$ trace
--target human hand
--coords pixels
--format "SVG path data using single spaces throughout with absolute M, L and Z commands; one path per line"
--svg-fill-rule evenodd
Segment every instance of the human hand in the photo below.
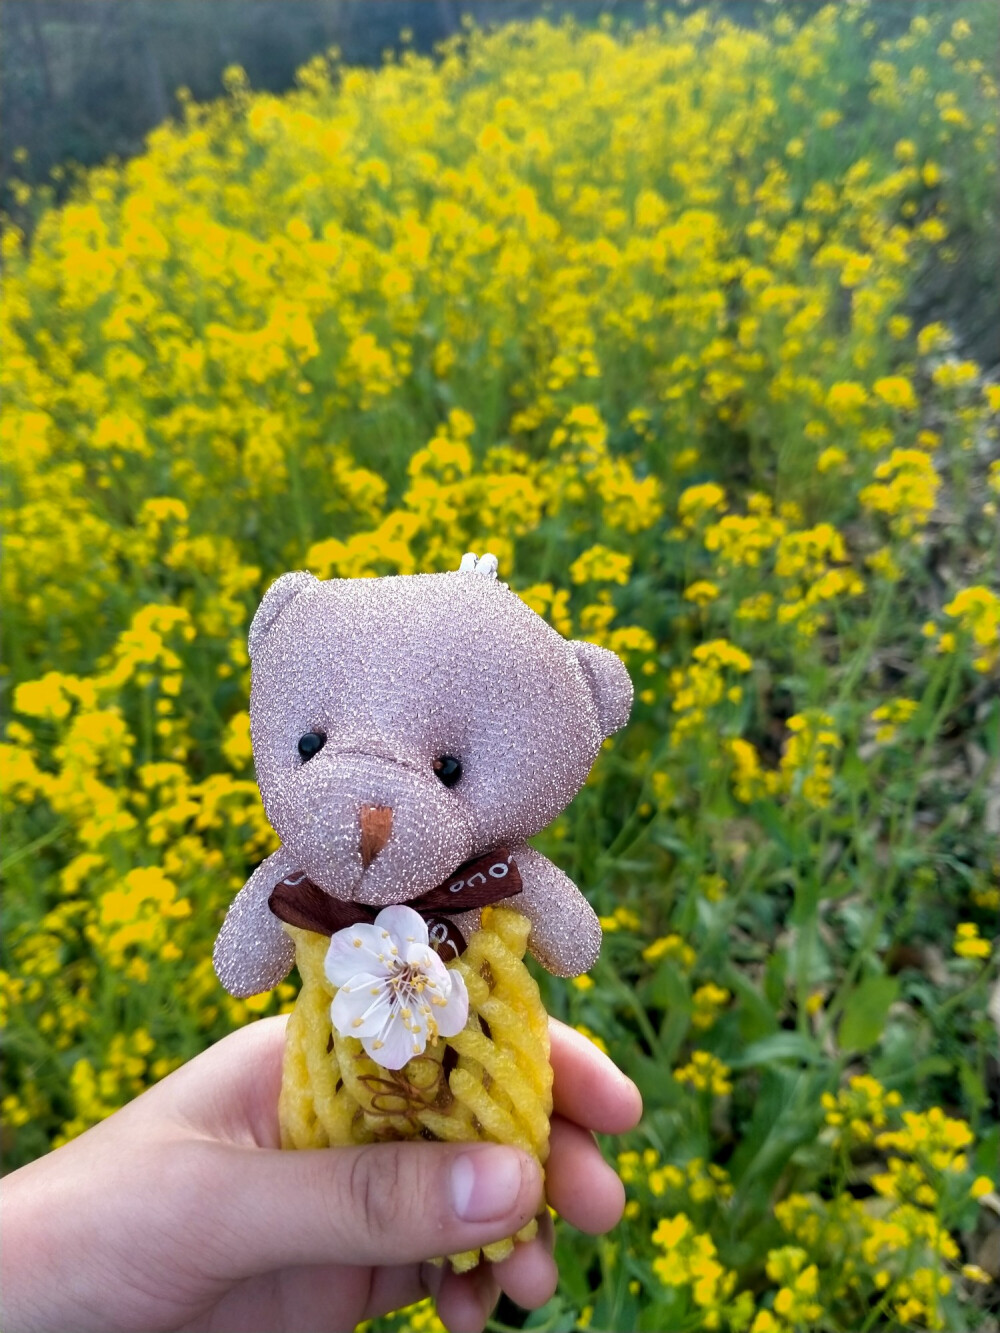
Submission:
M 498 1145 L 412 1142 L 307 1151 L 279 1151 L 278 1110 L 285 1018 L 256 1022 L 221 1041 L 77 1139 L 5 1179 L 3 1259 L 4 1333 L 334 1333 L 434 1294 L 440 1316 L 454 1333 L 479 1333 L 501 1290 L 523 1307 L 541 1306 L 556 1288 L 551 1225 L 546 1214 L 534 1241 L 517 1245 L 509 1259 L 459 1275 L 425 1260 L 474 1248 L 514 1233 L 542 1208 L 541 1172 L 532 1157 Z M 622 1214 L 625 1193 L 615 1173 L 602 1159 L 590 1131 L 622 1132 L 636 1124 L 642 1109 L 637 1088 L 585 1038 L 556 1021 L 551 1022 L 554 1107 L 545 1189 L 549 1202 L 570 1224 L 594 1234 L 613 1228 Z

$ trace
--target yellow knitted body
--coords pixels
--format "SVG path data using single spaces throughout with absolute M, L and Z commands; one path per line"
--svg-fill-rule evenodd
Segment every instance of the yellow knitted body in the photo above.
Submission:
M 335 991 L 323 973 L 328 937 L 286 925 L 294 943 L 302 986 L 288 1024 L 279 1112 L 283 1147 L 302 1149 L 421 1137 L 447 1141 L 484 1140 L 512 1145 L 533 1154 L 543 1166 L 548 1153 L 552 1079 L 547 1018 L 537 986 L 523 962 L 530 927 L 527 918 L 513 909 L 484 907 L 481 928 L 472 934 L 465 953 L 448 965 L 463 975 L 469 994 L 468 1025 L 457 1036 L 439 1040 L 397 1072 L 383 1069 L 366 1055 L 359 1040 L 339 1035 L 331 1026 L 330 1007 Z M 528 1239 L 536 1233 L 533 1220 L 515 1236 L 483 1248 L 482 1257 L 498 1262 L 512 1252 L 514 1239 Z M 456 1272 L 471 1268 L 481 1259 L 479 1250 L 448 1256 Z

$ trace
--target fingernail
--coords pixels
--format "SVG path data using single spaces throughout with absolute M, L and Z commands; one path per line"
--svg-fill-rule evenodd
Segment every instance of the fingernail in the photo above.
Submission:
M 483 1222 L 501 1219 L 512 1210 L 520 1195 L 522 1184 L 521 1156 L 515 1149 L 498 1146 L 463 1154 L 453 1162 L 451 1170 L 451 1184 L 452 1206 L 457 1217 L 466 1222 Z

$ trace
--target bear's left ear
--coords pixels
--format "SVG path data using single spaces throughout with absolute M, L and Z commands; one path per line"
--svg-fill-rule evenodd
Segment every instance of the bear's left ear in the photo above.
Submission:
M 572 641 L 570 645 L 588 681 L 597 710 L 600 727 L 605 738 L 625 726 L 631 710 L 633 699 L 633 686 L 625 665 L 615 653 L 587 641 Z
M 270 585 L 252 620 L 248 636 L 248 649 L 251 660 L 270 631 L 275 622 L 292 600 L 305 590 L 318 584 L 316 577 L 307 571 L 295 571 L 281 576 Z

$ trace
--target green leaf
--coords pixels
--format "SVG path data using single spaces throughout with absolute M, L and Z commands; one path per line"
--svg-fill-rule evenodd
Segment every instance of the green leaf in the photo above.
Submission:
M 658 1109 L 670 1107 L 680 1101 L 683 1095 L 679 1086 L 673 1078 L 670 1067 L 637 1051 L 624 1060 L 626 1071 L 638 1086 L 644 1102 L 649 1106 Z
M 646 1005 L 666 1010 L 679 1009 L 689 1015 L 691 1008 L 690 986 L 673 959 L 667 958 L 662 961 L 654 974 L 639 990 L 642 1000 Z
M 988 1175 L 991 1179 L 996 1180 L 996 1164 L 1000 1157 L 1000 1124 L 993 1124 L 983 1129 L 975 1153 L 976 1173 Z
M 523 1327 L 527 1329 L 545 1329 L 547 1333 L 571 1333 L 578 1325 L 577 1310 L 567 1310 L 565 1300 L 557 1296 L 529 1315 Z M 589 1293 L 585 1293 L 578 1304 L 585 1304 Z
M 758 1065 L 767 1066 L 784 1061 L 792 1061 L 796 1063 L 815 1064 L 823 1063 L 825 1058 L 817 1043 L 805 1034 L 789 1031 L 780 1031 L 751 1043 L 737 1056 L 727 1062 L 734 1069 Z
M 961 1058 L 958 1068 L 959 1077 L 962 1088 L 971 1106 L 977 1111 L 981 1111 L 989 1105 L 989 1099 L 983 1081 L 978 1072 L 967 1060 Z
M 765 964 L 764 981 L 764 988 L 766 997 L 774 1010 L 779 1011 L 783 1003 L 785 994 L 788 960 L 786 950 L 778 947 L 770 956 Z
M 844 1051 L 864 1051 L 874 1046 L 882 1034 L 889 1009 L 899 993 L 900 983 L 898 978 L 881 975 L 873 975 L 862 980 L 847 1002 L 839 1030 L 839 1044 Z
M 773 1033 L 778 1027 L 777 1016 L 771 1004 L 758 990 L 756 985 L 734 968 L 728 968 L 726 974 L 725 983 L 742 1002 L 739 1009 L 740 1034 L 745 1042 L 750 1043 Z
M 902 1072 L 905 1076 L 906 1083 L 910 1086 L 917 1086 L 925 1080 L 943 1074 L 949 1074 L 954 1064 L 946 1055 L 932 1055 L 914 1063 L 909 1064 Z M 912 1033 L 910 1039 L 912 1046 Z
M 680 1048 L 690 1028 L 691 1000 L 689 984 L 672 959 L 664 959 L 654 976 L 640 993 L 646 1004 L 662 1009 L 663 1015 L 659 1033 L 662 1057 L 669 1062 L 673 1060 Z
M 681 1288 L 676 1288 L 667 1292 L 653 1304 L 642 1309 L 639 1316 L 638 1327 L 641 1333 L 661 1333 L 666 1329 L 675 1329 L 685 1325 L 686 1303 Z
M 830 1076 L 826 1070 L 810 1073 L 793 1070 L 772 1063 L 761 1070 L 753 1114 L 728 1167 L 736 1189 L 732 1205 L 734 1234 L 746 1234 L 747 1230 L 768 1214 L 774 1189 L 793 1156 L 802 1146 L 814 1142 L 820 1118 L 819 1097 Z

